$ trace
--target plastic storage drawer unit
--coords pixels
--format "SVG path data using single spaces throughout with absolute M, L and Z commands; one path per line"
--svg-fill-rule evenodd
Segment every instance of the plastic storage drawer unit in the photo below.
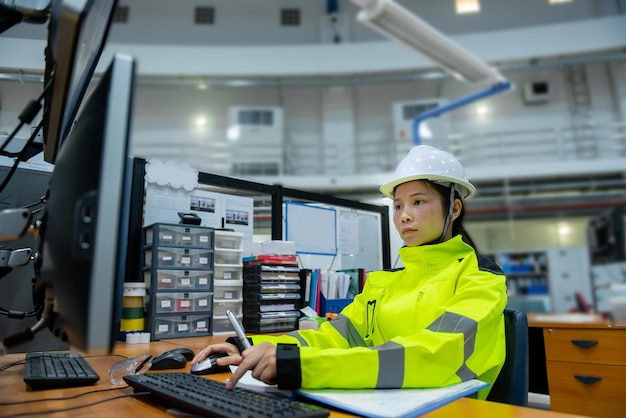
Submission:
M 222 316 L 226 315 L 226 311 L 228 310 L 232 311 L 235 315 L 242 315 L 242 305 L 243 301 L 242 299 L 236 300 L 216 299 L 214 302 L 213 313 L 216 316 Z
M 157 293 L 153 295 L 155 300 L 153 312 L 157 314 L 161 313 L 180 312 L 203 311 L 212 311 L 213 294 L 209 292 L 196 292 L 192 293 L 180 292 L 172 292 L 170 293 Z
M 241 280 L 242 276 L 242 265 L 226 265 L 214 264 L 214 280 Z
M 204 248 L 209 249 L 213 248 L 214 242 L 214 230 L 211 228 L 177 224 L 169 224 L 157 223 L 144 228 L 144 245 L 156 247 L 163 246 L 178 246 Z
M 215 233 L 215 249 L 218 250 L 224 249 L 231 250 L 242 250 L 242 242 L 243 234 L 239 232 L 224 231 L 217 230 Z
M 153 318 L 151 322 L 151 331 L 154 339 L 177 338 L 192 336 L 198 336 L 211 335 L 211 316 L 208 314 L 191 314 L 187 315 L 158 315 Z
M 196 290 L 211 291 L 213 282 L 213 272 L 202 270 L 146 270 L 144 273 L 144 281 L 147 283 L 156 283 L 156 290 Z
M 221 316 L 217 315 L 213 315 L 213 335 L 218 334 L 235 334 L 234 330 L 228 319 L 226 315 Z M 239 314 L 241 315 L 236 315 L 239 321 L 242 321 L 243 315 Z
M 215 264 L 237 265 L 241 265 L 242 261 L 242 250 L 235 250 L 215 249 Z
M 144 249 L 144 255 L 145 265 L 152 268 L 153 270 L 161 268 L 204 269 L 212 269 L 213 265 L 213 254 L 212 250 L 205 249 L 191 248 L 161 247 L 156 248 L 150 248 Z
M 242 297 L 242 280 L 215 280 L 214 283 L 214 298 L 217 299 L 228 299 L 226 300 L 241 299 Z

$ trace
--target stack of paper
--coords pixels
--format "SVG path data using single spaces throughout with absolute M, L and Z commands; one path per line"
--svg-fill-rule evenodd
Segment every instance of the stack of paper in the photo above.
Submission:
M 346 389 L 336 389 L 310 390 L 302 389 L 295 391 L 296 397 L 308 398 L 326 405 L 365 417 L 380 418 L 397 418 L 414 417 L 423 414 L 462 397 L 470 395 L 488 386 L 485 382 L 474 379 L 443 388 L 423 389 L 366 389 L 362 390 Z
M 365 417 L 378 418 L 401 418 L 416 417 L 460 398 L 473 394 L 488 386 L 487 383 L 474 379 L 441 388 L 414 389 L 300 389 L 293 391 L 280 390 L 274 385 L 269 385 L 254 378 L 249 370 L 237 383 L 238 387 L 261 392 L 270 392 L 286 396 L 292 395 L 297 400 L 304 400 L 309 399 L 336 409 L 342 410 Z M 236 371 L 236 366 L 230 366 L 232 372 Z

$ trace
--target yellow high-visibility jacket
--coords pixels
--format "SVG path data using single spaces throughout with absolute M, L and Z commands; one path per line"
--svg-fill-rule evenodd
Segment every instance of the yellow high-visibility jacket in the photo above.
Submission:
M 261 335 L 252 337 L 254 345 L 267 341 L 277 344 L 277 380 L 280 388 L 405 388 L 440 387 L 474 378 L 490 383 L 494 382 L 504 362 L 505 344 L 503 311 L 507 302 L 505 276 L 497 265 L 486 257 L 480 256 L 458 235 L 443 243 L 414 247 L 404 247 L 399 250 L 405 268 L 388 271 L 378 271 L 369 273 L 363 292 L 332 321 L 321 324 L 318 330 L 295 331 L 283 336 L 271 336 Z M 477 398 L 486 398 L 488 388 L 480 391 Z

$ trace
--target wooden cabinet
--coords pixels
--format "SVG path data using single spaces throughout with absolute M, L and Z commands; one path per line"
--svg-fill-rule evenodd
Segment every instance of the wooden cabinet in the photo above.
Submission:
M 626 349 L 626 328 L 620 326 L 616 328 L 606 324 L 584 324 L 578 327 L 573 324 L 552 326 L 552 324 L 543 326 L 550 402 L 552 411 L 566 412 L 599 417 L 626 417 Z

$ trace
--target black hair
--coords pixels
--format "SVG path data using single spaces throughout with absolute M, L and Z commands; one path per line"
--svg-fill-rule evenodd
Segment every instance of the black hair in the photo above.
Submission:
M 457 190 L 455 190 L 454 199 L 459 199 L 462 204 L 459 216 L 453 222 L 451 219 L 452 237 L 461 234 L 463 241 L 472 247 L 478 254 L 478 249 L 463 225 L 463 221 L 465 214 L 465 203 Z M 450 207 L 450 187 L 427 180 L 424 180 L 434 188 L 441 197 L 444 217 L 448 217 L 448 211 Z

